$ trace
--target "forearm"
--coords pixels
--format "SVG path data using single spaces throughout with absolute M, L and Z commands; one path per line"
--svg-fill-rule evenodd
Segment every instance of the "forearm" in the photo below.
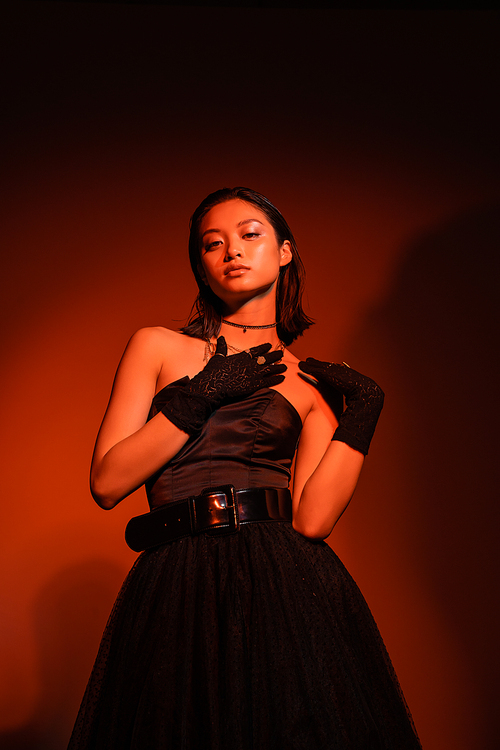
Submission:
M 91 470 L 91 491 L 94 499 L 101 508 L 112 509 L 122 500 L 143 484 L 146 480 L 174 457 L 188 440 L 189 435 L 173 425 L 162 413 L 159 413 L 138 430 L 114 445 L 101 457 L 97 446 L 94 454 Z
M 330 534 L 336 523 L 346 508 L 354 492 L 364 461 L 364 455 L 342 442 L 333 441 L 328 446 L 321 460 L 302 488 L 296 488 L 299 493 L 298 500 L 294 493 L 294 509 L 293 526 L 300 533 L 310 538 L 317 539 L 324 539 Z

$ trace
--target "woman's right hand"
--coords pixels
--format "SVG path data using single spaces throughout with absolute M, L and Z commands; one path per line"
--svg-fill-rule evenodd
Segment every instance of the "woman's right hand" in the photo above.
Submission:
M 191 434 L 195 434 L 213 410 L 226 398 L 241 398 L 264 386 L 270 386 L 282 381 L 285 365 L 275 363 L 281 358 L 281 352 L 269 352 L 270 344 L 252 349 L 250 353 L 228 357 L 224 357 L 227 348 L 223 339 L 218 341 L 217 355 L 183 387 L 175 390 L 187 394 L 183 397 L 175 395 L 170 403 L 163 410 L 168 419 L 160 412 L 148 420 L 148 415 L 167 352 L 170 358 L 184 360 L 196 345 L 197 355 L 189 360 L 192 372 L 202 353 L 200 343 L 167 329 L 147 328 L 135 333 L 125 351 L 116 375 L 111 398 L 96 442 L 91 471 L 91 486 L 93 497 L 102 508 L 110 509 L 142 484 L 182 449 Z M 179 377 L 179 368 L 172 368 L 166 377 L 172 382 Z M 180 404 L 177 419 L 173 416 L 175 403 Z M 166 412 L 170 405 L 172 417 Z
M 281 350 L 271 351 L 271 343 L 263 344 L 234 355 L 227 356 L 227 346 L 224 337 L 219 336 L 215 354 L 198 374 L 163 407 L 162 412 L 176 427 L 191 435 L 198 434 L 211 413 L 225 401 L 243 398 L 262 388 L 276 385 L 282 382 L 287 368 L 283 363 L 278 364 L 284 354 Z

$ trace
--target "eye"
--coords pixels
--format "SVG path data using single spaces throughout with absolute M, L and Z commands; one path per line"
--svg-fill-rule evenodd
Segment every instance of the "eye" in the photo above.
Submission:
M 214 249 L 223 243 L 222 242 L 221 240 L 216 240 L 206 244 L 204 248 L 205 252 L 209 252 L 210 250 Z
M 248 232 L 243 235 L 243 238 L 250 238 L 259 237 L 260 235 L 260 233 L 254 232 Z

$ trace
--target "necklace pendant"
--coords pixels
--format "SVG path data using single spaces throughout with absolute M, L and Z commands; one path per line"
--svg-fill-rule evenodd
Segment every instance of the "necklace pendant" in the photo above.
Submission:
M 247 329 L 245 326 L 243 329 L 243 333 L 246 333 Z

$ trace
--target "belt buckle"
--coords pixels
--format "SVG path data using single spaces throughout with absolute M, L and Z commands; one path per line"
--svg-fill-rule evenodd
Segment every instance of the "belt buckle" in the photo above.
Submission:
M 212 488 L 208 488 L 202 491 L 202 495 L 224 495 L 225 502 L 225 506 L 221 506 L 221 509 L 225 508 L 228 511 L 227 516 L 228 524 L 229 528 L 223 528 L 222 530 L 228 533 L 239 531 L 240 525 L 238 504 L 236 497 L 236 491 L 234 486 L 230 484 Z M 214 527 L 214 531 L 216 531 L 216 527 Z

